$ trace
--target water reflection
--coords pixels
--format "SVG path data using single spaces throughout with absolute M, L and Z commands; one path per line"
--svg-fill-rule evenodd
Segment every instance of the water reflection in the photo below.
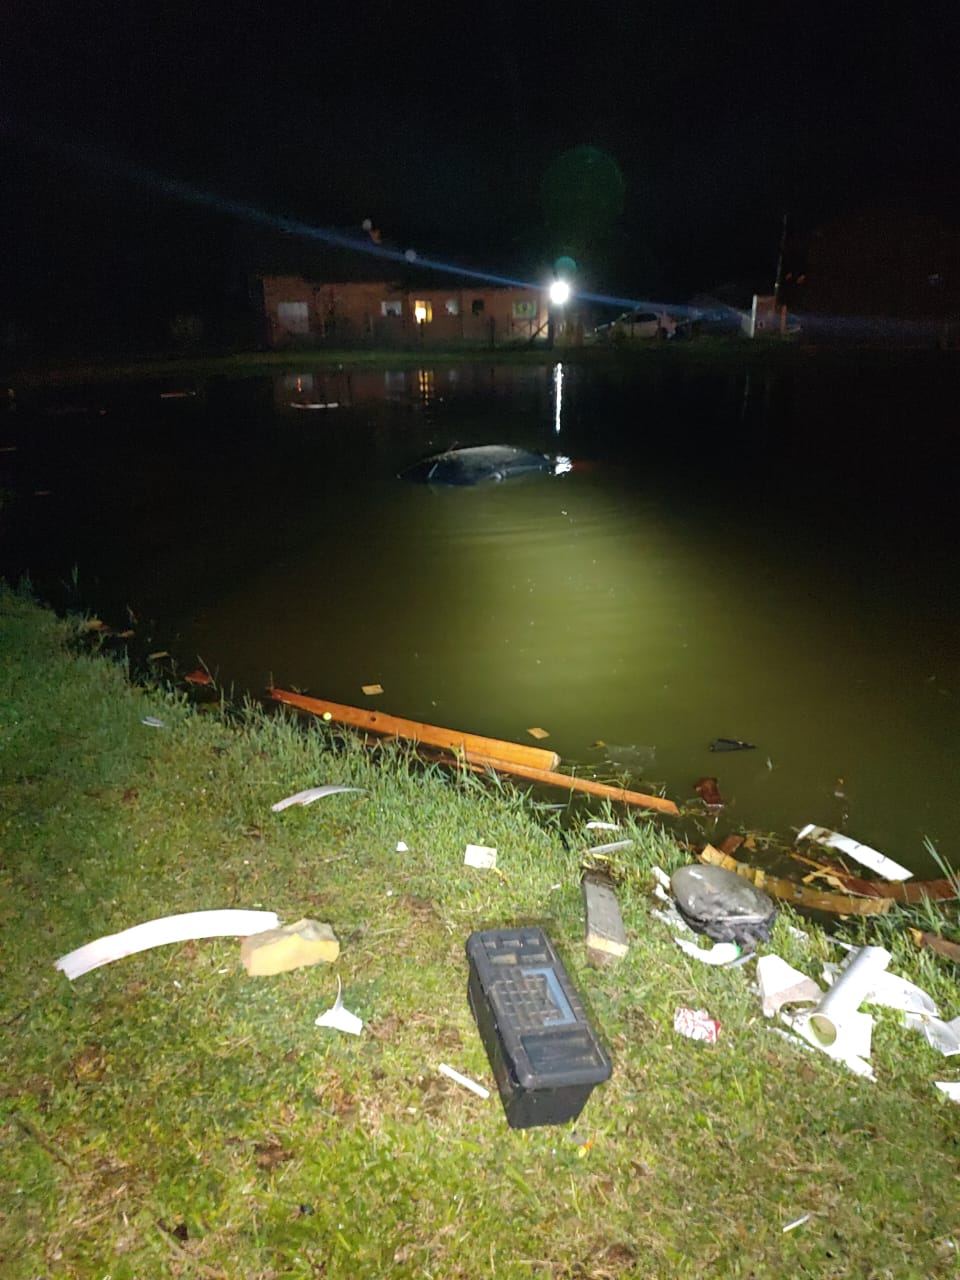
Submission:
M 541 724 L 565 761 L 596 765 L 607 742 L 609 762 L 638 761 L 644 785 L 663 782 L 674 799 L 697 801 L 695 781 L 715 773 L 726 804 L 720 822 L 786 831 L 809 822 L 839 827 L 909 865 L 922 863 L 922 835 L 950 844 L 954 786 L 948 765 L 960 745 L 957 586 L 940 470 L 917 468 L 891 445 L 932 399 L 926 383 L 870 385 L 832 371 L 802 380 L 656 369 L 640 381 L 564 367 L 471 367 L 310 373 L 209 387 L 205 401 L 115 403 L 95 432 L 32 429 L 4 464 L 8 487 L 51 490 L 54 506 L 21 505 L 24 522 L 5 542 L 6 567 L 64 580 L 75 563 L 103 613 L 131 604 L 192 667 L 200 656 L 237 690 L 286 683 L 344 702 L 362 702 L 361 685 L 381 683 L 384 711 L 518 740 Z M 453 445 L 507 443 L 552 454 L 558 430 L 577 466 L 570 474 L 465 491 L 435 491 L 395 480 L 404 465 Z M 892 520 L 890 501 L 908 483 L 928 500 L 913 520 Z M 757 751 L 711 756 L 708 744 L 719 736 L 747 739 Z M 291 404 L 332 404 L 337 410 L 294 413 Z

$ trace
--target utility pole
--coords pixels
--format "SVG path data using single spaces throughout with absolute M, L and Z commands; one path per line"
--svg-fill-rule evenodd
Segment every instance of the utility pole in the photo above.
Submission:
M 774 290 L 775 306 L 779 309 L 781 298 L 780 299 L 783 279 L 783 273 L 784 253 L 788 222 L 788 213 L 784 212 L 782 218 L 782 225 Z

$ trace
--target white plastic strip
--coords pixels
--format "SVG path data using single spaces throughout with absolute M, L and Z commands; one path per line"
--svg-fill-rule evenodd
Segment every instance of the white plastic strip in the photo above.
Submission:
M 337 793 L 362 791 L 362 788 L 335 784 L 328 784 L 321 786 L 304 790 L 283 799 L 271 805 L 271 811 L 280 812 L 293 805 L 307 806 L 320 798 Z
M 122 958 L 160 945 L 213 937 L 243 937 L 277 927 L 280 922 L 275 912 L 235 909 L 218 909 L 178 914 L 145 922 L 118 933 L 102 937 L 61 957 L 54 965 L 71 980 L 87 972 Z
M 823 846 L 836 849 L 890 881 L 903 881 L 911 878 L 913 873 L 881 853 L 844 835 L 809 823 L 798 832 L 798 839 L 810 839 Z
M 359 1035 L 363 1025 L 361 1018 L 344 1007 L 342 999 L 342 983 L 338 974 L 338 992 L 334 1005 L 315 1019 L 315 1026 L 321 1026 L 332 1027 L 350 1034 Z
M 460 1073 L 445 1063 L 440 1063 L 437 1068 L 441 1073 L 465 1088 L 473 1092 L 478 1096 L 485 1099 L 489 1097 L 489 1091 L 484 1087 Z

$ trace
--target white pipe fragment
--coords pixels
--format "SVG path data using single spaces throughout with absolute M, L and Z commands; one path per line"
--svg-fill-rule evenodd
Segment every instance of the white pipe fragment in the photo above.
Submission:
M 856 1013 L 872 989 L 878 973 L 885 969 L 893 956 L 883 947 L 866 946 L 857 950 L 840 972 L 832 987 L 809 1016 L 811 1030 L 824 1047 L 834 1044 L 840 1035 L 845 1019 Z
M 59 958 L 54 965 L 71 980 L 89 971 L 130 955 L 161 945 L 191 940 L 218 937 L 243 937 L 277 927 L 280 922 L 275 912 L 235 909 L 217 909 L 173 915 L 145 922 L 120 932 L 97 939 Z
M 328 784 L 321 786 L 304 790 L 283 799 L 271 805 L 271 812 L 280 812 L 293 805 L 305 806 L 325 796 L 338 793 L 362 791 L 363 789 L 355 787 L 335 784 Z
M 935 1003 L 926 991 L 903 977 L 884 971 L 875 973 L 870 989 L 863 997 L 863 1003 L 877 1004 L 910 1014 L 922 1015 L 935 1019 L 939 1017 L 939 1011 Z M 833 984 L 841 970 L 840 966 L 826 962 L 822 968 L 823 980 L 829 985 Z
M 887 879 L 893 881 L 903 881 L 911 878 L 913 873 L 896 862 L 868 846 L 841 834 L 809 823 L 798 832 L 797 840 L 809 839 L 825 847 L 833 848 L 843 853 Z
M 474 1081 L 463 1075 L 445 1063 L 440 1063 L 437 1068 L 441 1073 L 465 1088 L 473 1092 L 478 1096 L 485 1099 L 489 1097 L 489 1090 Z

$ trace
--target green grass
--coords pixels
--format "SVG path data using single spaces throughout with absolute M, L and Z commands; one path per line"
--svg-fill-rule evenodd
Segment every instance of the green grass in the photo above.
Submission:
M 958 1072 L 888 1011 L 877 1010 L 873 1060 L 879 1081 L 869 1083 L 773 1034 L 750 990 L 752 966 L 718 972 L 684 958 L 651 912 L 649 865 L 677 866 L 683 854 L 649 818 L 624 819 L 637 844 L 619 892 L 632 950 L 619 964 L 593 969 L 584 952 L 579 872 L 588 836 L 574 820 L 562 841 L 558 820 L 513 789 L 419 764 L 394 745 L 370 750 L 255 706 L 202 714 L 176 693 L 130 685 L 124 664 L 77 648 L 76 627 L 6 589 L 0 593 L 0 1044 L 0 1272 L 5 1280 L 185 1277 L 551 1277 L 924 1277 L 960 1275 L 960 1110 L 931 1085 Z M 484 1102 L 437 1073 L 441 1060 L 493 1088 L 491 1073 L 467 1003 L 464 940 L 474 928 L 539 921 L 553 938 L 613 1057 L 614 1071 L 573 1125 L 510 1131 L 495 1094 Z M 338 964 L 249 979 L 234 940 L 199 941 L 136 954 L 70 982 L 52 966 L 59 955 L 96 937 L 166 913 L 223 906 L 267 907 L 288 921 L 305 914 L 332 923 L 343 947 Z M 958 1012 L 956 969 L 912 945 L 885 922 L 896 971 L 917 977 L 951 1018 Z M 790 936 L 783 913 L 772 945 L 811 974 L 837 951 L 815 928 L 807 945 Z M 724 1025 L 715 1048 L 673 1034 L 675 1005 L 706 1006 Z M 336 972 L 365 1029 L 358 1039 L 313 1026 L 336 993 Z M 324 781 L 365 788 L 273 815 L 273 800 Z M 467 841 L 497 846 L 503 877 L 462 866 Z M 811 1220 L 785 1235 L 781 1228 L 806 1213 Z M 165 729 L 144 727 L 144 715 L 162 717 Z

